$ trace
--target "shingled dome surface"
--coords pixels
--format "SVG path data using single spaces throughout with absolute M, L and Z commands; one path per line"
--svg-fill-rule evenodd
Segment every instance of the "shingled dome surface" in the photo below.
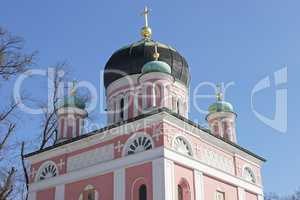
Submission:
M 110 85 L 109 84 L 127 75 L 140 74 L 144 65 L 144 64 L 155 59 L 153 57 L 155 42 L 151 40 L 143 40 L 138 42 L 120 49 L 113 54 L 108 61 L 105 67 L 104 78 L 104 84 L 106 88 Z M 167 63 L 171 68 L 172 74 L 176 80 L 181 82 L 187 86 L 188 86 L 190 78 L 189 72 L 188 65 L 184 57 L 179 54 L 176 50 L 169 46 L 159 43 L 158 44 L 159 60 Z

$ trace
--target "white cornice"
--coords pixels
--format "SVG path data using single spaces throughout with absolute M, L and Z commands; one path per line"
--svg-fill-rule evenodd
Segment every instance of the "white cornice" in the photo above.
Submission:
M 71 152 L 91 146 L 103 142 L 108 141 L 116 137 L 123 135 L 129 134 L 138 130 L 142 128 L 148 127 L 155 123 L 160 122 L 162 121 L 162 117 L 161 113 L 158 113 L 145 118 L 140 119 L 108 130 L 102 132 L 96 133 L 95 134 L 67 144 L 33 155 L 27 158 L 26 159 L 30 161 L 32 163 L 36 163 L 45 160 Z

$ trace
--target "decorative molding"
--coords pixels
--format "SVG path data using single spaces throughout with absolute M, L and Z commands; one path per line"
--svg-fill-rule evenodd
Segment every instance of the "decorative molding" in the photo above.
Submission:
M 113 144 L 111 144 L 95 149 L 96 150 L 91 150 L 77 155 L 69 157 L 67 161 L 67 172 L 68 172 L 91 166 L 96 164 L 101 163 L 105 161 L 112 160 L 114 157 L 114 148 Z
M 155 159 L 159 158 L 163 156 L 163 147 L 159 147 L 142 153 L 136 154 L 130 156 L 122 157 L 118 159 L 109 161 L 102 163 L 96 164 L 83 169 L 76 170 L 47 180 L 34 183 L 29 185 L 29 191 L 37 191 L 42 190 L 46 188 L 53 187 L 60 184 L 66 184 L 84 179 L 87 179 L 92 177 L 110 173 L 115 170 L 126 167 L 135 165 L 139 165 L 146 162 L 150 162 Z
M 152 124 L 162 122 L 164 116 L 159 113 L 154 115 L 153 115 L 146 118 L 140 119 L 108 130 L 97 134 L 92 135 L 86 138 L 83 138 L 77 141 L 63 145 L 53 149 L 34 155 L 30 157 L 26 158 L 27 161 L 28 159 L 31 163 L 36 163 L 45 160 L 67 153 L 85 148 L 96 144 L 114 139 L 116 137 L 123 135 L 127 135 L 137 131 L 140 129 L 152 126 Z
M 172 148 L 173 148 L 180 153 L 181 153 L 188 156 L 192 156 L 194 155 L 193 150 L 191 143 L 187 138 L 182 135 L 176 135 L 173 139 L 172 144 Z
M 115 170 L 114 173 L 114 200 L 125 200 L 125 185 L 126 187 L 125 178 L 125 168 L 120 168 L 122 169 Z
M 126 142 L 123 149 L 123 154 L 121 155 L 125 156 L 131 154 L 138 153 L 140 152 L 149 150 L 154 148 L 155 147 L 154 142 L 152 138 L 149 134 L 142 132 L 136 132 L 138 133 L 134 133 Z
M 206 163 L 207 164 L 220 169 L 229 173 L 234 174 L 234 169 L 233 158 L 228 158 L 225 156 L 220 154 L 215 151 L 204 147 L 203 150 L 202 161 Z
M 59 171 L 57 167 L 56 163 L 50 160 L 45 162 L 40 166 L 36 176 L 35 179 L 36 182 L 41 181 L 43 181 L 47 179 L 55 177 L 59 175 Z

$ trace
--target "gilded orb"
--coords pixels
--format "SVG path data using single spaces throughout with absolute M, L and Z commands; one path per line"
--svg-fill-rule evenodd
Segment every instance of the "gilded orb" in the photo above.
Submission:
M 150 27 L 145 26 L 145 28 L 144 26 L 141 30 L 141 35 L 145 38 L 150 38 L 152 34 L 152 31 Z

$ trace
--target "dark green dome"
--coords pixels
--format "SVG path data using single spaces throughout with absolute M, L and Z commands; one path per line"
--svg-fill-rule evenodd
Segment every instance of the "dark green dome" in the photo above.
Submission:
M 188 86 L 190 78 L 188 65 L 184 57 L 178 52 L 173 48 L 167 45 L 160 43 L 158 43 L 150 39 L 144 39 L 130 45 L 124 47 L 116 51 L 110 58 L 106 64 L 104 72 L 104 84 L 107 89 L 109 84 L 127 75 L 141 74 L 143 66 L 150 61 L 154 61 L 153 57 L 154 49 L 155 45 L 157 45 L 157 49 L 160 55 L 159 57 L 159 61 L 162 61 L 168 64 L 171 68 L 171 72 L 174 78 L 179 81 Z
M 143 67 L 142 69 L 142 73 L 144 74 L 152 72 L 159 72 L 164 73 L 171 74 L 171 67 L 165 62 L 160 61 L 156 60 L 155 61 L 151 61 L 146 63 Z
M 65 107 L 73 107 L 83 109 L 85 109 L 85 102 L 80 98 L 76 96 L 70 96 L 66 97 L 60 102 L 58 107 L 60 108 Z
M 209 113 L 222 112 L 234 112 L 234 110 L 232 104 L 228 103 L 230 102 L 222 101 L 218 101 L 213 104 L 209 106 Z

